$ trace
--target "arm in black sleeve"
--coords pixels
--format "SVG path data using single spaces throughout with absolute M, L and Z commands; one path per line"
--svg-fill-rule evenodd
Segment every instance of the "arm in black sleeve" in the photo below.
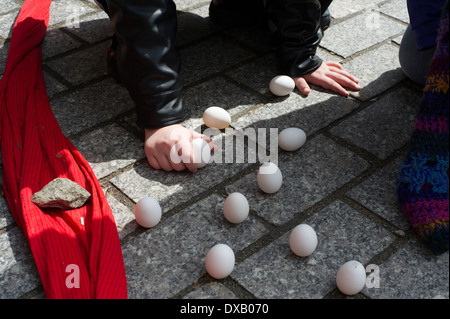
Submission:
M 266 9 L 271 30 L 270 47 L 275 51 L 280 73 L 290 76 L 294 78 L 308 74 L 319 68 L 323 61 L 315 53 L 323 35 L 321 25 L 321 18 L 331 2 L 330 0 L 318 1 L 320 0 L 268 0 L 266 4 Z
M 109 15 L 113 25 L 118 46 L 115 56 L 117 64 L 117 69 L 120 80 L 128 90 L 137 108 L 137 124 L 143 128 L 158 128 L 173 124 L 180 123 L 183 119 L 181 92 L 181 87 L 179 83 L 180 59 L 175 46 L 175 40 L 177 25 L 176 8 L 173 0 L 107 0 Z

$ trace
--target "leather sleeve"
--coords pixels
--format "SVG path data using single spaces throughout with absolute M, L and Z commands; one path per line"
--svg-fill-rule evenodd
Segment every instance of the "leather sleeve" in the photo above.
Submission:
M 270 41 L 270 46 L 275 52 L 276 57 L 281 74 L 289 75 L 294 78 L 310 73 L 319 68 L 323 61 L 316 54 L 316 50 L 323 36 L 321 25 L 321 17 L 331 2 L 330 0 L 318 1 L 320 0 L 267 0 L 266 7 L 271 32 Z
M 118 74 L 121 81 L 128 90 L 137 107 L 137 124 L 143 128 L 157 128 L 179 123 L 183 120 L 183 113 L 181 93 L 181 87 L 179 82 L 180 60 L 175 44 L 175 39 L 177 28 L 176 6 L 172 0 L 107 0 L 109 13 L 116 35 L 118 46 L 116 54 Z

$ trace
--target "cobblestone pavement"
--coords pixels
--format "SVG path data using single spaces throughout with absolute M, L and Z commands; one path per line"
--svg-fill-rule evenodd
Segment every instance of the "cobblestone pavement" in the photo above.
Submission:
M 281 190 L 271 195 L 261 194 L 256 185 L 256 173 L 259 163 L 212 163 L 194 174 L 154 171 L 147 164 L 143 150 L 143 133 L 135 124 L 134 107 L 125 89 L 117 84 L 106 72 L 106 53 L 112 34 L 111 22 L 92 0 L 54 0 L 51 9 L 50 25 L 43 45 L 44 71 L 52 108 L 64 134 L 69 137 L 89 162 L 104 188 L 115 217 L 122 246 L 130 298 L 343 298 L 335 283 L 337 269 L 348 260 L 359 260 L 364 266 L 375 265 L 379 268 L 380 288 L 367 286 L 353 298 L 449 298 L 449 253 L 435 257 L 413 232 L 398 206 L 395 189 L 396 176 L 407 150 L 417 113 L 421 90 L 406 78 L 399 68 L 398 55 L 400 41 L 409 21 L 404 0 L 374 0 L 370 6 L 359 0 L 335 0 L 331 6 L 333 21 L 320 46 L 319 54 L 323 59 L 341 62 L 345 68 L 360 79 L 363 90 L 347 99 L 317 88 L 306 98 L 295 92 L 286 98 L 274 97 L 268 90 L 269 80 L 276 75 L 274 58 L 267 48 L 267 34 L 255 29 L 233 30 L 221 29 L 211 24 L 208 17 L 209 0 L 176 0 L 179 16 L 178 46 L 182 57 L 182 75 L 188 127 L 197 129 L 202 123 L 202 113 L 209 106 L 216 105 L 227 109 L 232 116 L 232 127 L 236 129 L 300 127 L 308 134 L 307 142 L 300 150 L 290 153 L 279 150 L 278 162 L 284 178 Z M 0 298 L 46 298 L 26 240 L 11 217 L 3 192 L 0 187 Z M 207 251 L 216 243 L 227 243 L 236 253 L 236 264 L 231 276 L 222 280 L 211 279 L 205 271 L 204 262 Z M 316 230 L 319 242 L 317 249 L 310 257 L 296 257 L 289 248 L 288 239 L 291 230 L 300 223 L 307 223 Z M 4 71 L 12 25 L 20 8 L 22 0 L 0 0 L 0 75 Z M 136 225 L 133 213 L 135 203 L 143 196 L 153 196 L 163 207 L 163 219 L 154 229 L 144 229 Z M 246 221 L 237 225 L 230 224 L 223 218 L 222 207 L 227 194 L 238 190 L 248 198 L 251 211 Z M 227 135 L 215 136 L 216 145 L 223 145 Z

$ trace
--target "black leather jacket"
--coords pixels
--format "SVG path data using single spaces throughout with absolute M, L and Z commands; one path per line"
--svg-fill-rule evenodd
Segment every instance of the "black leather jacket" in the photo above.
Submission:
M 120 80 L 128 90 L 137 107 L 137 124 L 143 128 L 157 128 L 182 122 L 183 114 L 181 87 L 179 80 L 180 64 L 180 58 L 175 47 L 175 38 L 177 26 L 176 9 L 173 0 L 98 0 L 105 8 L 109 15 L 113 25 L 117 42 L 117 49 L 114 56 L 114 63 Z M 265 6 L 267 17 L 270 21 L 271 29 L 270 45 L 275 51 L 281 74 L 297 77 L 311 72 L 318 68 L 322 62 L 315 54 L 322 37 L 323 22 L 321 28 L 321 19 L 332 0 L 265 0 Z M 234 1 L 240 5 L 248 0 Z
M 322 61 L 316 54 L 317 48 L 322 39 L 324 30 L 329 26 L 331 18 L 325 14 L 332 0 L 268 0 L 266 4 L 266 10 L 270 23 L 271 34 L 270 41 L 270 46 L 275 52 L 280 74 L 288 75 L 294 78 L 310 73 L 320 67 Z

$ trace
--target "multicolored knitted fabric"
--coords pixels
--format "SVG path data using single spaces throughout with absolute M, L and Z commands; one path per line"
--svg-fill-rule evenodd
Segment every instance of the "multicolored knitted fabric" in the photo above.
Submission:
M 428 245 L 437 256 L 449 250 L 449 209 L 448 192 L 449 180 L 448 176 L 449 162 L 449 141 L 448 137 L 449 117 L 449 15 L 447 6 L 440 25 L 436 51 L 432 60 L 423 96 L 420 102 L 420 109 L 411 140 L 409 152 L 404 161 L 397 179 L 397 192 L 403 213 L 407 216 L 412 227 Z

